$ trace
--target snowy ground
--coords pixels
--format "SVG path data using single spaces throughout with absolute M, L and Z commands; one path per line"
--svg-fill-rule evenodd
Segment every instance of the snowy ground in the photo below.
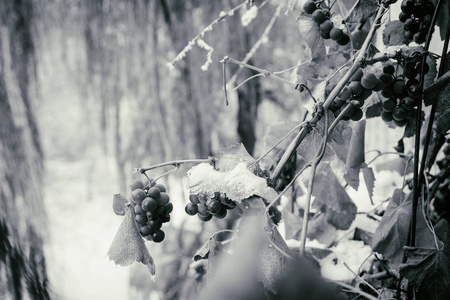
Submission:
M 115 171 L 111 160 L 106 158 L 93 162 L 87 161 L 74 161 L 48 160 L 46 166 L 45 191 L 50 233 L 50 242 L 46 250 L 49 275 L 52 289 L 55 295 L 55 299 L 69 300 L 90 299 L 128 299 L 128 283 L 129 269 L 117 267 L 106 258 L 107 250 L 122 219 L 112 213 L 111 204 L 115 181 Z

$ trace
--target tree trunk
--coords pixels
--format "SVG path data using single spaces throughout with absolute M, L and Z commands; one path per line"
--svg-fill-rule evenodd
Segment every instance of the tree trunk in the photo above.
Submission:
M 43 251 L 43 240 L 45 233 L 46 216 L 43 203 L 42 184 L 43 157 L 40 145 L 37 127 L 34 117 L 31 103 L 32 99 L 29 87 L 35 73 L 34 47 L 32 38 L 33 2 L 29 0 L 21 1 L 0 1 L 0 299 L 7 299 L 45 299 L 49 298 L 45 259 Z

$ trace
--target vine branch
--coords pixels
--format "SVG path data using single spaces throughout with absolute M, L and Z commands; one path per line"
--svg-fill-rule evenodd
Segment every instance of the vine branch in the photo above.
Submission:
M 204 159 L 191 159 L 185 160 L 171 161 L 158 164 L 145 168 L 137 168 L 136 167 L 135 172 L 139 172 L 143 174 L 148 171 L 162 167 L 169 166 L 173 166 L 178 167 L 183 164 L 194 163 L 214 163 L 215 158 L 210 157 L 212 158 Z

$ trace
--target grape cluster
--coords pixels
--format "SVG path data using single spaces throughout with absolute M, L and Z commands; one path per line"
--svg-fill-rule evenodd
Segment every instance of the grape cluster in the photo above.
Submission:
M 391 63 L 386 63 L 383 68 L 383 74 L 379 76 L 384 86 L 381 91 L 381 94 L 385 99 L 382 104 L 382 110 L 381 117 L 385 122 L 389 122 L 393 121 L 395 125 L 400 126 L 406 125 L 408 119 L 411 119 L 415 117 L 416 108 L 418 104 L 422 94 L 419 82 L 416 77 L 422 70 L 421 62 L 407 62 L 404 69 L 403 76 L 395 76 L 395 68 Z M 429 66 L 426 64 L 424 68 L 425 73 L 429 71 Z
M 235 208 L 237 204 L 232 200 L 226 197 L 226 194 L 216 192 L 213 197 L 209 197 L 208 195 L 204 194 L 191 194 L 189 197 L 190 202 L 185 206 L 185 210 L 187 214 L 193 216 L 198 215 L 199 219 L 205 222 L 211 220 L 213 216 L 219 219 L 224 218 L 227 214 L 227 210 Z
M 132 203 L 134 207 L 135 217 L 136 224 L 137 224 L 141 235 L 148 240 L 158 243 L 163 241 L 165 237 L 165 232 L 161 230 L 162 224 L 170 221 L 170 214 L 173 209 L 173 205 L 170 201 L 170 197 L 166 192 L 166 188 L 161 184 L 156 184 L 156 182 L 152 180 L 150 182 L 139 179 L 134 179 L 130 185 L 132 192 Z
M 403 0 L 401 6 L 401 11 L 399 15 L 399 20 L 404 23 L 405 37 L 409 40 L 413 40 L 419 44 L 424 43 L 430 26 L 431 21 L 435 8 L 432 2 L 428 0 Z
M 320 5 L 324 6 L 325 5 L 323 1 L 318 1 L 308 0 L 303 7 L 304 12 L 311 15 L 312 19 L 319 27 L 320 34 L 322 38 L 327 39 L 331 39 L 335 41 L 342 46 L 347 45 L 350 41 L 350 37 L 341 29 L 334 27 L 333 23 L 330 19 L 330 8 L 326 7 L 320 7 Z
M 349 105 L 353 106 L 345 114 L 343 118 L 345 120 L 350 120 L 357 121 L 361 119 L 363 115 L 361 108 L 364 104 L 365 100 L 370 97 L 373 91 L 379 91 L 383 87 L 381 80 L 374 74 L 368 71 L 364 72 L 360 67 L 352 76 L 347 84 L 333 101 L 329 108 L 334 112 L 335 116 L 339 115 Z M 360 103 L 354 107 L 350 102 L 351 100 L 355 100 Z

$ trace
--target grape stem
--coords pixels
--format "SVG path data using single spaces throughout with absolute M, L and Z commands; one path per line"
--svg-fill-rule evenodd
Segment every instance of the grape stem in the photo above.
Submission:
M 381 5 L 380 5 L 374 22 L 365 40 L 352 65 L 345 75 L 341 79 L 329 95 L 323 104 L 324 108 L 328 109 L 332 102 L 347 83 L 351 77 L 360 67 L 364 62 L 367 50 L 373 37 L 374 37 L 376 31 L 381 25 L 381 19 L 386 11 L 388 9 Z M 272 182 L 276 182 L 284 166 L 292 154 L 297 148 L 309 132 L 310 130 L 310 126 L 305 126 L 291 143 L 284 153 L 271 176 Z M 320 119 L 320 115 L 315 114 L 309 122 L 312 125 L 316 124 Z
M 150 166 L 151 167 L 143 168 L 137 168 L 136 167 L 135 172 L 139 172 L 143 174 L 147 172 L 148 171 L 162 167 L 169 166 L 173 166 L 178 167 L 183 164 L 192 163 L 214 163 L 215 159 L 211 157 L 207 159 L 194 159 L 182 160 L 166 162 Z

